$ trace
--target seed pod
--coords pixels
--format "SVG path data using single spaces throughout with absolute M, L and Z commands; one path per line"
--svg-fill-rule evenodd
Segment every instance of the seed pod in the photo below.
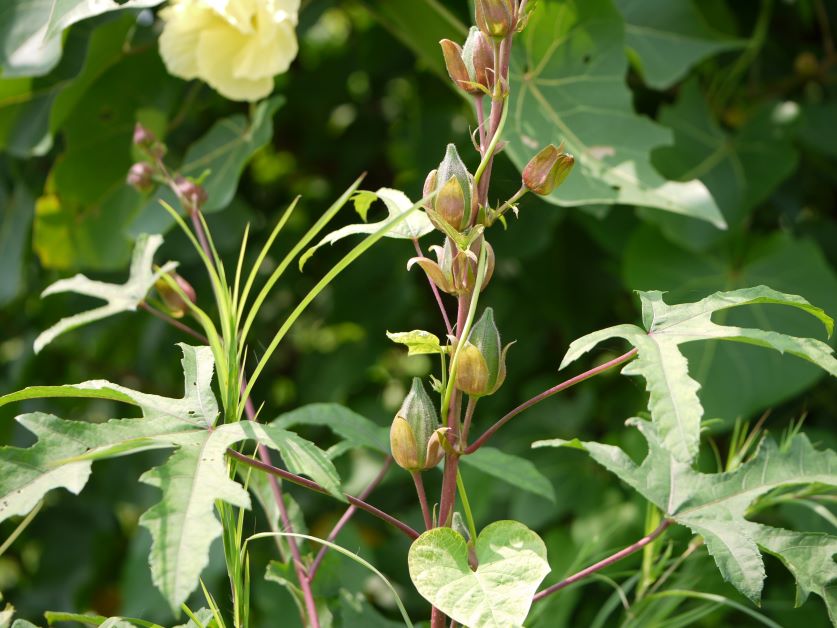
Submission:
M 514 8 L 509 0 L 476 0 L 475 5 L 475 18 L 476 23 L 482 32 L 489 37 L 501 39 L 514 29 Z
M 523 170 L 522 181 L 526 188 L 539 195 L 548 195 L 567 178 L 574 164 L 574 157 L 570 154 L 562 152 L 555 144 L 550 144 L 533 157 Z
M 494 56 L 491 44 L 486 36 L 477 28 L 472 26 L 462 50 L 462 58 L 471 81 L 484 87 L 488 91 L 493 86 L 494 70 Z M 482 93 L 481 89 L 476 93 Z
M 169 311 L 169 314 L 175 318 L 181 318 L 189 310 L 189 306 L 180 294 L 170 286 L 164 278 L 160 278 L 155 283 L 155 287 L 159 296 Z M 196 293 L 191 284 L 178 274 L 170 271 L 169 276 L 174 280 L 185 295 L 192 304 L 196 303 Z
M 414 378 L 411 389 L 393 420 L 390 431 L 390 443 L 392 456 L 398 465 L 410 471 L 421 471 L 434 467 L 444 455 L 441 439 L 445 438 L 445 429 L 439 427 L 439 421 L 436 409 L 419 378 Z
M 471 193 L 470 187 L 472 178 L 460 156 L 454 144 L 448 144 L 444 158 L 439 165 L 436 176 L 437 188 L 437 192 L 441 193 L 441 188 L 449 181 L 451 177 L 455 177 L 459 184 L 463 193 L 464 205 L 467 211 L 466 213 L 470 214 Z
M 479 94 L 483 92 L 474 84 L 473 71 L 469 71 L 464 60 L 462 47 L 458 44 L 448 39 L 443 39 L 439 42 L 442 49 L 446 67 L 450 78 L 455 85 L 470 94 Z
M 153 179 L 154 169 L 148 162 L 139 162 L 132 165 L 126 178 L 126 183 L 140 192 L 144 194 L 149 192 L 153 187 Z
M 474 397 L 489 395 L 497 391 L 504 381 L 506 376 L 505 358 L 510 345 L 502 347 L 499 333 L 495 324 L 492 309 L 487 307 L 482 316 L 474 325 L 462 350 L 456 376 L 456 384 L 459 389 Z
M 437 179 L 437 171 L 438 170 L 434 169 L 429 172 L 425 180 L 422 193 L 423 199 L 429 196 L 435 192 L 437 187 L 436 181 Z M 430 206 L 430 202 L 422 206 L 427 210 Z

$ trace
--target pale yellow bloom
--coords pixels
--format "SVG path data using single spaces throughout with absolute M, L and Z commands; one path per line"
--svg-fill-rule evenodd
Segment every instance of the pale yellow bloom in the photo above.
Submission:
M 165 23 L 160 39 L 160 53 L 170 73 L 185 79 L 201 79 L 227 98 L 234 100 L 255 101 L 268 95 L 273 90 L 273 76 L 286 71 L 297 54 L 298 46 L 295 31 L 300 0 L 171 0 L 168 6 L 159 13 Z

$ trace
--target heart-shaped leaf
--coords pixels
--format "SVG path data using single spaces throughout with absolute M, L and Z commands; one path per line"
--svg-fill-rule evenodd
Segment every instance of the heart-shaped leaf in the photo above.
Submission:
M 536 589 L 550 570 L 546 557 L 546 547 L 538 535 L 520 522 L 506 520 L 489 524 L 479 535 L 474 546 L 478 566 L 475 572 L 469 565 L 467 544 L 462 536 L 450 528 L 436 528 L 423 533 L 410 547 L 408 558 L 410 576 L 419 593 L 433 605 L 464 626 L 478 626 L 482 628 L 520 626 L 528 614 Z

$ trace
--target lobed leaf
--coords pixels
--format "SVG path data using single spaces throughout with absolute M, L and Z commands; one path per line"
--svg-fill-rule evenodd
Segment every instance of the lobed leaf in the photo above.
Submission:
M 702 474 L 676 458 L 667 448 L 654 424 L 632 418 L 629 423 L 639 428 L 648 443 L 648 454 L 639 466 L 620 448 L 593 442 L 555 440 L 535 442 L 533 447 L 568 446 L 585 450 L 597 462 L 618 476 L 659 508 L 669 518 L 702 536 L 723 577 L 755 603 L 759 603 L 765 574 L 760 548 L 780 558 L 797 579 L 800 603 L 811 590 L 825 599 L 833 619 L 836 609 L 834 595 L 826 589 L 837 576 L 837 569 L 833 558 L 837 537 L 799 533 L 769 527 L 749 521 L 746 517 L 748 509 L 758 498 L 775 489 L 792 485 L 811 484 L 837 486 L 837 452 L 816 450 L 805 435 L 798 434 L 781 447 L 768 437 L 762 441 L 755 456 L 731 473 Z
M 789 336 L 775 332 L 721 325 L 711 322 L 712 313 L 739 306 L 769 303 L 794 307 L 802 310 L 821 320 L 830 336 L 834 322 L 824 312 L 801 297 L 781 293 L 763 286 L 738 290 L 715 293 L 696 303 L 669 305 L 665 303 L 661 291 L 640 292 L 645 330 L 635 325 L 621 325 L 598 331 L 573 341 L 561 364 L 562 369 L 604 340 L 615 337 L 626 339 L 638 350 L 638 358 L 624 367 L 623 374 L 644 376 L 649 394 L 649 409 L 662 441 L 678 461 L 687 463 L 694 459 L 698 451 L 700 428 L 703 410 L 697 395 L 700 385 L 689 374 L 687 361 L 678 345 L 692 341 L 714 339 L 748 343 L 791 354 L 806 360 L 837 376 L 837 362 L 829 345 L 819 340 Z
M 59 280 L 43 290 L 42 296 L 65 292 L 72 292 L 105 300 L 107 304 L 63 319 L 40 334 L 33 343 L 36 354 L 58 336 L 68 331 L 122 312 L 134 311 L 160 276 L 174 269 L 178 265 L 170 261 L 154 272 L 152 265 L 154 254 L 164 241 L 160 235 L 141 235 L 137 238 L 129 272 L 129 279 L 123 284 L 111 284 L 92 280 L 83 275 L 78 274 L 71 278 Z

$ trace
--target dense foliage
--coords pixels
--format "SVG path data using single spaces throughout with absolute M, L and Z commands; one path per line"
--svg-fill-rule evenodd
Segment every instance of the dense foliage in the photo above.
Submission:
M 211 606 L 231 625 L 301 625 L 306 606 L 292 547 L 317 565 L 313 588 L 321 626 L 389 626 L 430 616 L 428 601 L 465 625 L 518 625 L 536 626 L 829 625 L 836 615 L 833 417 L 837 411 L 831 317 L 837 315 L 837 91 L 836 8 L 824 0 L 737 2 L 726 0 L 530 0 L 530 19 L 512 47 L 502 151 L 489 169 L 491 206 L 505 210 L 486 235 L 493 249 L 493 277 L 468 320 L 485 337 L 475 344 L 498 365 L 503 345 L 489 334 L 489 318 L 514 345 L 505 356 L 504 373 L 475 384 L 472 442 L 519 404 L 592 366 L 597 377 L 533 404 L 460 458 L 469 504 L 433 510 L 444 476 L 432 468 L 421 474 L 433 513 L 422 512 L 410 475 L 390 463 L 390 424 L 419 377 L 429 390 L 441 359 L 459 360 L 426 279 L 410 238 L 440 245 L 437 216 L 409 209 L 452 141 L 473 175 L 481 159 L 472 151 L 473 99 L 451 83 L 438 41 L 465 42 L 474 4 L 428 0 L 311 1 L 260 26 L 283 46 L 277 65 L 234 78 L 222 52 L 228 33 L 183 55 L 176 39 L 209 17 L 196 8 L 175 30 L 177 3 L 8 0 L 0 9 L 0 326 L 0 455 L 0 607 L 0 627 L 17 618 L 43 624 L 45 611 L 136 617 L 163 625 L 217 621 Z M 561 185 L 507 207 L 532 156 L 551 142 L 574 156 L 575 166 Z M 454 527 L 435 527 L 413 543 L 399 529 L 362 511 L 353 515 L 325 554 L 313 538 L 326 538 L 347 505 L 340 502 L 378 481 L 367 501 L 393 515 L 410 532 L 448 510 Z M 249 459 L 254 440 L 274 451 L 274 463 L 317 483 L 324 495 L 285 482 L 282 513 L 265 474 L 230 460 L 229 447 Z M 175 223 L 191 201 L 201 210 L 227 276 Z M 147 300 L 210 336 L 198 341 L 138 307 L 156 283 L 160 297 Z M 167 308 L 163 297 L 187 297 L 167 261 L 194 286 L 201 312 Z M 637 552 L 582 579 L 575 574 L 639 540 Z M 480 233 L 470 231 L 475 278 L 484 278 L 488 255 Z M 236 379 L 250 377 L 259 424 L 236 420 L 249 414 Z M 144 160 L 152 161 L 155 181 L 125 178 Z M 238 44 L 270 57 L 257 33 Z M 299 539 L 252 534 L 287 529 L 286 515 Z M 207 333 L 202 311 L 218 321 L 218 339 Z M 474 225 L 442 229 L 452 243 Z M 407 467 L 433 467 L 429 449 Z M 247 292 L 262 308 L 237 309 Z M 137 122 L 160 141 L 135 137 Z

